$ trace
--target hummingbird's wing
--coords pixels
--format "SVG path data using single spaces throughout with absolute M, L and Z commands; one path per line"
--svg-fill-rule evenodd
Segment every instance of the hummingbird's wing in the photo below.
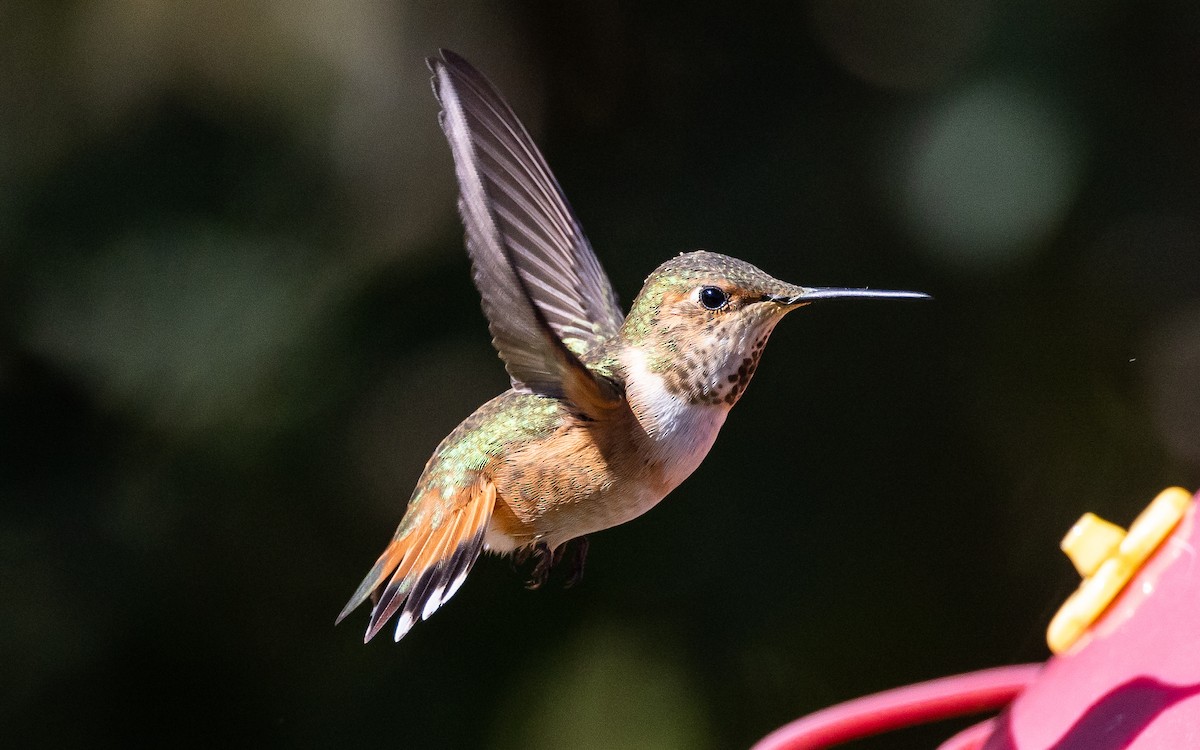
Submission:
M 522 124 L 494 87 L 465 60 L 444 49 L 441 58 L 429 58 L 435 94 L 442 106 L 440 120 L 453 154 L 460 191 L 459 207 L 466 230 L 466 243 L 494 341 L 516 389 L 599 404 L 616 403 L 615 386 L 584 366 L 579 358 L 618 334 L 623 318 L 611 286 L 557 182 Z

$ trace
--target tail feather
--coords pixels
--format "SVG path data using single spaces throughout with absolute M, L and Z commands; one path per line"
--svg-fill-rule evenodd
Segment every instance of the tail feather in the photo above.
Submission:
M 465 580 L 466 577 L 482 550 L 484 541 L 484 533 L 477 533 L 469 543 L 459 547 L 451 558 L 446 570 L 445 579 L 449 582 L 448 587 L 442 597 L 443 602 L 452 597 Z
M 396 621 L 395 640 L 399 641 L 422 615 L 434 581 L 440 579 L 445 561 L 452 555 L 451 542 L 459 542 L 457 538 L 451 539 L 451 532 L 431 540 L 414 563 L 411 571 L 402 578 L 395 574 L 389 588 L 396 586 L 402 590 L 407 588 L 408 592 Z M 372 613 L 371 629 L 378 631 L 391 616 L 387 611 L 379 614 Z M 397 596 L 393 598 L 393 606 L 401 605 L 401 598 Z M 429 613 L 438 608 L 434 606 Z
M 449 512 L 437 515 L 422 507 L 419 499 L 410 512 L 421 513 L 413 523 L 406 524 L 385 550 L 337 618 L 338 623 L 370 597 L 374 603 L 364 640 L 369 641 L 399 611 L 395 640 L 400 640 L 418 619 L 427 619 L 458 590 L 483 548 L 484 536 L 495 505 L 495 486 L 485 481 L 456 497 Z
M 406 545 L 407 550 L 388 579 L 387 573 L 377 585 L 376 594 L 378 599 L 372 608 L 370 621 L 365 638 L 368 642 L 395 613 L 404 602 L 415 581 L 411 578 L 417 559 L 430 545 L 434 536 L 433 532 L 422 524 L 413 535 L 413 539 Z M 396 545 L 402 540 L 396 540 L 391 544 Z

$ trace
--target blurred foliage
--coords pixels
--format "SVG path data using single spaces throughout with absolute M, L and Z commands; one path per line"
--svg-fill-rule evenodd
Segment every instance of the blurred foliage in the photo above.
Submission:
M 945 673 L 1046 656 L 1041 629 L 1075 578 L 1056 541 L 1085 509 L 1125 523 L 1164 485 L 1200 485 L 1200 11 L 1194 2 L 829 1 L 737 10 L 728 4 L 504 3 L 93 0 L 9 3 L 0 12 L 0 571 L 6 600 L 0 620 L 0 734 L 16 747 L 98 746 L 148 740 L 183 745 L 738 748 L 795 716 L 856 695 Z M 625 302 L 659 261 L 699 246 L 739 256 L 795 283 L 922 289 L 938 299 L 929 305 L 844 304 L 802 311 L 779 328 L 757 378 L 704 465 L 654 513 L 593 538 L 588 577 L 575 590 L 528 593 L 502 560 L 484 559 L 452 604 L 400 643 L 361 644 L 362 617 L 334 629 L 331 622 L 389 535 L 427 456 L 441 436 L 506 383 L 472 289 L 454 206 L 453 168 L 439 132 L 422 58 L 444 45 L 463 53 L 497 81 L 537 136 Z M 928 747 L 957 727 L 917 730 L 860 747 Z

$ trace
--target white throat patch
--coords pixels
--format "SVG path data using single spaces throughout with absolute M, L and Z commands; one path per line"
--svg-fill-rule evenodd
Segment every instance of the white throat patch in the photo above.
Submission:
M 650 449 L 664 465 L 664 475 L 670 491 L 693 472 L 710 450 L 730 408 L 727 404 L 694 404 L 667 389 L 662 375 L 649 371 L 646 352 L 634 346 L 624 351 L 623 360 L 626 370 L 626 395 L 633 413 L 649 438 Z

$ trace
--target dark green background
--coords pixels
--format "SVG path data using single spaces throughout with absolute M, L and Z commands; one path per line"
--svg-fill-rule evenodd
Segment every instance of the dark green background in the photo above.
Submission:
M 1077 580 L 1056 543 L 1086 509 L 1125 525 L 1162 486 L 1200 484 L 1200 7 L 1191 2 L 820 1 L 736 11 L 730 3 L 280 2 L 104 2 L 10 3 L 0 14 L 0 733 L 12 747 L 104 746 L 141 740 L 187 746 L 726 748 L 744 746 L 791 718 L 853 696 L 942 674 L 1045 657 L 1044 625 Z M 389 537 L 424 461 L 446 431 L 506 385 L 472 286 L 454 207 L 453 173 L 422 60 L 442 45 L 458 50 L 498 82 L 542 145 L 626 305 L 655 265 L 682 250 L 706 248 L 739 256 L 797 284 L 923 289 L 936 303 L 832 303 L 801 310 L 778 328 L 757 377 L 704 465 L 662 505 L 637 522 L 593 536 L 587 577 L 576 589 L 526 592 L 506 562 L 485 557 L 452 603 L 397 645 L 385 637 L 363 647 L 364 611 L 335 629 L 332 620 Z M 930 747 L 963 723 L 908 732 L 861 747 Z

